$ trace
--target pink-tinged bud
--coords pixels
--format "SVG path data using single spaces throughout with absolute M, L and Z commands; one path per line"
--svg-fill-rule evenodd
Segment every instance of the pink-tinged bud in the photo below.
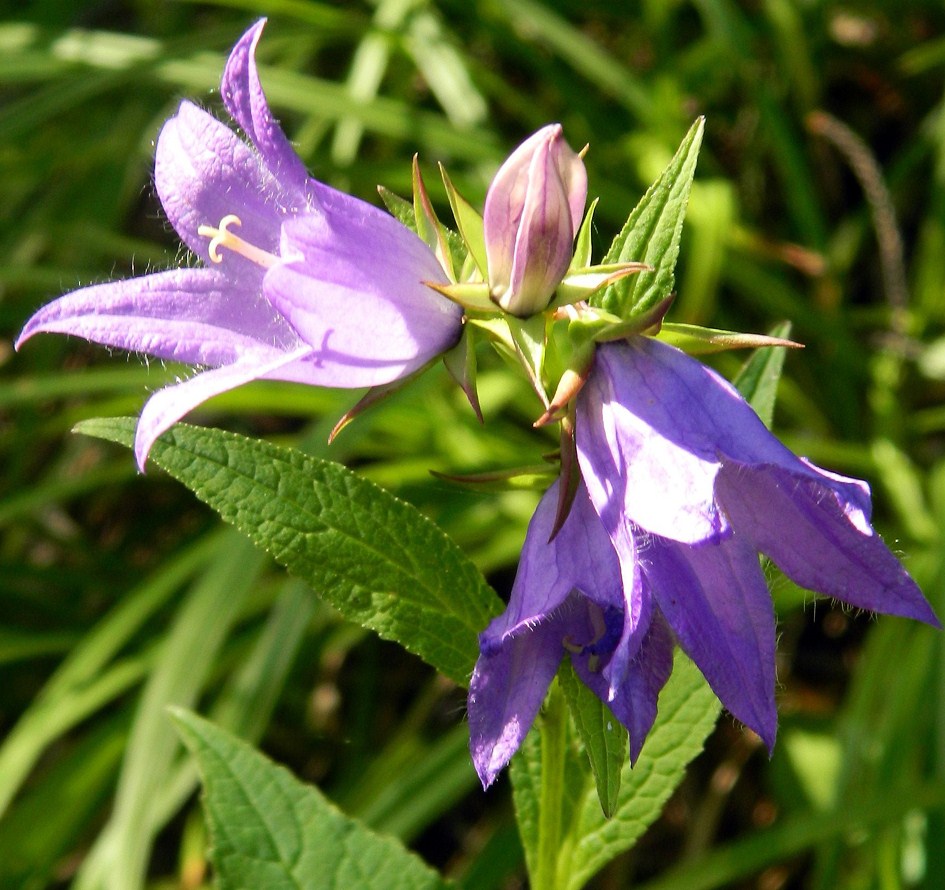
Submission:
M 516 316 L 526 317 L 543 311 L 570 265 L 574 238 L 583 217 L 587 191 L 587 176 L 582 159 L 566 144 L 560 124 L 552 124 L 539 130 L 515 150 L 498 171 L 487 193 L 483 217 L 490 292 L 493 299 L 502 309 Z

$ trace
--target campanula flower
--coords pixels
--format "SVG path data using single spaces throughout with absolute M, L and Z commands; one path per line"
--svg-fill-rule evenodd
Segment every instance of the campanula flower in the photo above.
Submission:
M 580 226 L 587 196 L 587 177 L 582 158 L 568 146 L 559 123 L 542 128 L 520 145 L 501 166 L 490 186 L 485 200 L 483 220 L 490 292 L 492 298 L 502 309 L 516 316 L 526 317 L 543 311 L 571 264 L 574 238 Z
M 153 395 L 143 409 L 136 436 L 135 453 L 142 469 L 153 441 L 184 414 L 212 396 L 260 377 L 334 387 L 374 387 L 406 376 L 457 342 L 461 328 L 461 310 L 423 283 L 446 283 L 445 271 L 419 237 L 382 210 L 311 179 L 269 110 L 253 57 L 265 20 L 247 31 L 232 50 L 222 78 L 221 95 L 229 113 L 249 139 L 249 145 L 212 116 L 186 100 L 162 129 L 156 146 L 155 186 L 168 218 L 185 245 L 204 263 L 199 268 L 182 268 L 77 290 L 40 309 L 27 323 L 16 345 L 39 332 L 69 333 L 99 343 L 210 368 Z
M 568 651 L 578 675 L 611 709 L 630 734 L 631 760 L 636 758 L 655 717 L 657 693 L 669 674 L 669 639 L 674 639 L 700 669 L 726 708 L 772 747 L 778 726 L 775 699 L 775 616 L 758 554 L 765 554 L 795 583 L 859 608 L 912 618 L 939 627 L 939 621 L 917 586 L 870 524 L 870 492 L 865 482 L 829 473 L 794 455 L 772 435 L 734 387 L 709 368 L 675 348 L 644 336 L 599 346 L 588 382 L 577 397 L 576 442 L 582 479 L 570 513 L 558 535 L 549 543 L 557 502 L 557 485 L 546 493 L 530 525 L 508 609 L 481 635 L 481 654 L 470 687 L 469 709 L 473 759 L 484 785 L 489 784 L 517 748 L 535 717 L 562 656 Z

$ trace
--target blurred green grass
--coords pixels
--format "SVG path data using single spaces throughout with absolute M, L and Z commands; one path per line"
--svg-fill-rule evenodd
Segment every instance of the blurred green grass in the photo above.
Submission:
M 505 785 L 483 797 L 466 759 L 462 695 L 397 649 L 345 624 L 156 471 L 138 478 L 128 453 L 68 433 L 79 418 L 136 412 L 150 390 L 184 372 L 53 336 L 40 337 L 14 355 L 11 341 L 34 308 L 70 287 L 175 264 L 181 255 L 149 184 L 153 140 L 182 96 L 222 114 L 216 91 L 227 49 L 255 17 L 270 15 L 259 63 L 271 104 L 315 176 L 372 200 L 377 183 L 407 195 L 410 157 L 416 152 L 446 218 L 434 171 L 439 160 L 475 204 L 505 153 L 540 124 L 560 119 L 573 145 L 587 143 L 591 193 L 599 194 L 597 256 L 699 113 L 708 123 L 681 256 L 675 319 L 759 331 L 788 318 L 806 350 L 788 357 L 775 428 L 794 449 L 833 469 L 873 482 L 878 527 L 945 614 L 945 20 L 940 3 L 655 0 L 618 4 L 596 0 L 377 0 L 373 2 L 38 2 L 0 14 L 0 729 L 0 887 L 200 887 L 209 881 L 193 776 L 163 713 L 165 703 L 190 704 L 253 740 L 371 824 L 400 835 L 469 888 L 522 886 L 522 866 Z M 897 620 L 849 614 L 772 577 L 780 621 L 780 742 L 770 763 L 751 738 L 724 717 L 703 756 L 642 844 L 599 876 L 595 886 L 883 888 L 945 886 L 945 685 L 941 634 Z M 221 397 L 194 414 L 198 420 L 285 441 L 349 464 L 426 511 L 469 552 L 500 589 L 508 585 L 534 497 L 524 492 L 483 496 L 447 486 L 426 471 L 467 472 L 536 461 L 553 443 L 528 429 L 535 410 L 528 393 L 482 353 L 484 430 L 442 372 L 434 373 L 350 426 L 329 449 L 325 437 L 353 395 L 259 383 Z M 903 242 L 902 266 L 894 262 L 896 232 Z

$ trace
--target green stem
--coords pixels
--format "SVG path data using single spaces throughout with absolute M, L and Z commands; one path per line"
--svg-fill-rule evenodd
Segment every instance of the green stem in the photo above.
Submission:
M 551 686 L 541 727 L 541 788 L 540 793 L 537 856 L 537 866 L 532 885 L 535 890 L 555 890 L 559 885 L 558 866 L 562 840 L 562 822 L 564 799 L 564 773 L 567 739 L 567 709 L 559 686 L 556 681 Z

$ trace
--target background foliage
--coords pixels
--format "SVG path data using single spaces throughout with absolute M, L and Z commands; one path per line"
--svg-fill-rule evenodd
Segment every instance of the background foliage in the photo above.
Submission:
M 376 183 L 409 194 L 409 157 L 417 151 L 426 172 L 441 160 L 462 192 L 477 204 L 497 163 L 518 140 L 548 120 L 561 120 L 573 145 L 592 144 L 587 159 L 592 195 L 599 194 L 597 258 L 699 113 L 708 121 L 681 252 L 674 319 L 760 332 L 787 318 L 806 351 L 787 357 L 774 429 L 795 449 L 823 465 L 873 481 L 878 525 L 942 614 L 945 604 L 945 13 L 938 2 L 659 0 L 384 0 L 330 4 L 297 0 L 232 0 L 214 3 L 37 1 L 0 14 L 0 887 L 94 887 L 120 863 L 141 863 L 147 887 L 203 887 L 209 880 L 194 770 L 164 709 L 169 704 L 195 708 L 315 783 L 342 811 L 403 840 L 467 888 L 521 887 L 524 854 L 513 823 L 507 779 L 483 796 L 467 759 L 462 692 L 401 649 L 350 625 L 156 468 L 140 478 L 127 451 L 68 431 L 82 418 L 135 413 L 149 390 L 186 371 L 46 336 L 14 355 L 10 343 L 31 311 L 64 289 L 175 263 L 181 250 L 162 218 L 149 181 L 154 137 L 183 95 L 218 110 L 217 84 L 227 49 L 256 16 L 271 17 L 259 56 L 270 101 L 315 176 L 371 199 Z M 779 624 L 780 739 L 772 760 L 725 715 L 668 806 L 636 847 L 592 880 L 596 887 L 941 887 L 945 879 L 945 669 L 942 634 L 898 620 L 849 614 L 773 578 Z M 500 591 L 507 589 L 535 495 L 458 490 L 428 475 L 534 463 L 554 444 L 529 431 L 533 397 L 483 353 L 481 401 L 490 423 L 482 430 L 443 371 L 430 375 L 348 427 L 329 449 L 326 434 L 354 396 L 287 385 L 254 384 L 208 403 L 194 418 L 339 460 L 420 508 L 461 545 Z

